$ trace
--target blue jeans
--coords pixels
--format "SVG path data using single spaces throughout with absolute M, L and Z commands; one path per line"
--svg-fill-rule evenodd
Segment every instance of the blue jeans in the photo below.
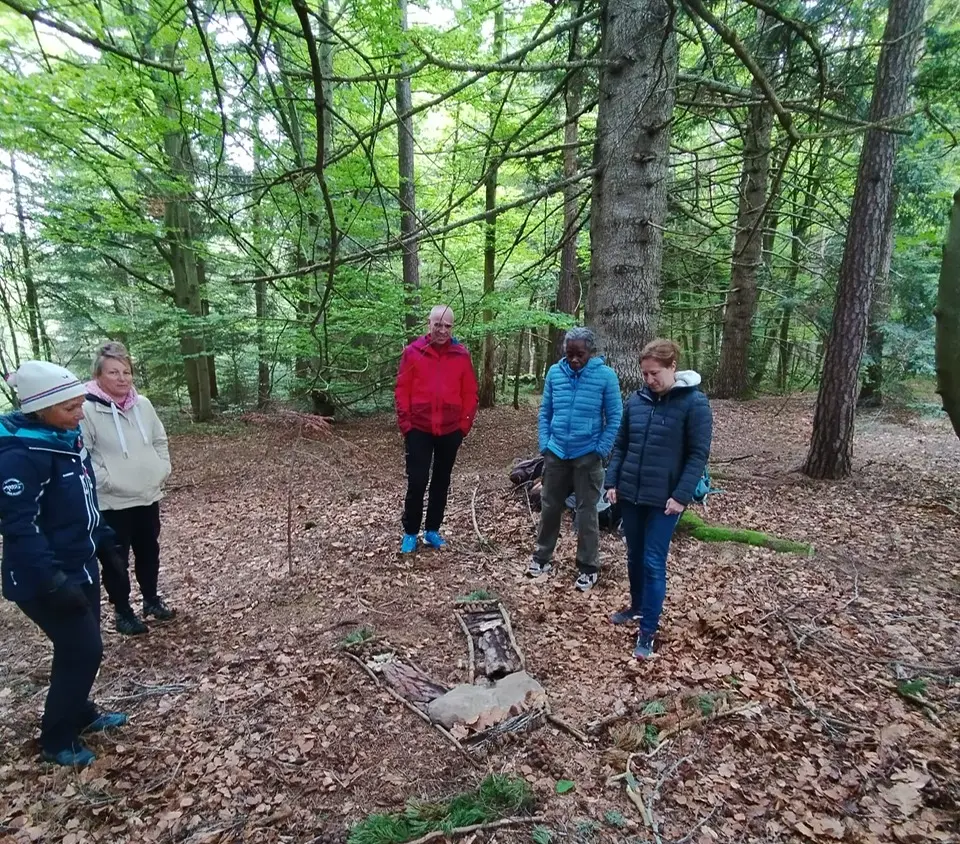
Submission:
M 679 519 L 679 515 L 665 515 L 663 507 L 655 507 L 622 501 L 620 505 L 623 529 L 627 545 L 628 568 L 631 596 L 630 610 L 641 614 L 640 628 L 643 633 L 651 634 L 657 631 L 666 593 L 666 562 L 671 540 Z

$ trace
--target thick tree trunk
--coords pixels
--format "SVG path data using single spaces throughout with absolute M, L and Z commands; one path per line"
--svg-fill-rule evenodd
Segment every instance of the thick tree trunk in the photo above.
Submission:
M 761 224 L 761 216 L 766 203 L 773 113 L 755 82 L 753 89 L 760 102 L 748 108 L 748 119 L 744 139 L 743 166 L 740 185 L 737 225 L 732 258 L 730 285 L 724 313 L 720 360 L 711 393 L 715 398 L 745 398 L 750 389 L 749 362 L 753 323 L 757 302 L 758 272 L 762 264 L 764 235 Z
M 494 315 L 489 303 L 495 288 L 497 237 L 496 201 L 498 182 L 498 164 L 499 150 L 496 145 L 497 115 L 500 105 L 499 86 L 495 86 L 491 102 L 491 112 L 489 154 L 485 163 L 488 167 L 485 183 L 485 210 L 487 214 L 485 221 L 484 254 L 484 283 L 483 290 L 487 303 L 482 312 L 483 321 L 486 326 L 493 321 Z M 482 369 L 479 387 L 479 407 L 489 408 L 494 406 L 496 397 L 495 370 L 495 359 L 496 347 L 494 334 L 488 329 L 484 336 Z M 505 14 L 502 1 L 494 11 L 494 51 L 498 58 L 503 58 L 505 46 Z
M 44 351 L 42 347 L 42 318 L 40 313 L 38 292 L 33 274 L 29 243 L 26 227 L 26 217 L 23 203 L 20 177 L 14 153 L 10 153 L 10 166 L 18 226 L 18 235 L 23 265 L 21 278 L 24 286 L 24 296 L 27 314 L 28 334 L 33 359 L 40 360 L 44 358 Z
M 873 284 L 882 260 L 882 241 L 890 206 L 894 167 L 899 140 L 898 135 L 872 127 L 865 132 L 845 247 L 840 269 L 837 296 L 814 419 L 810 448 L 804 466 L 804 472 L 814 478 L 843 478 L 851 473 L 856 402 L 859 385 L 859 369 L 864 350 Z M 922 35 L 926 0 L 891 0 L 881 48 L 869 119 L 874 126 L 895 119 L 907 111 L 910 89 Z
M 670 124 L 675 96 L 677 51 L 673 22 L 673 5 L 666 0 L 608 0 L 602 20 L 602 57 L 606 65 L 601 75 L 594 162 L 597 170 L 592 193 L 590 286 L 587 301 L 587 322 L 597 331 L 599 346 L 619 375 L 624 390 L 638 389 L 642 381 L 637 351 L 654 336 L 658 319 L 663 249 L 663 226 L 666 218 Z
M 944 248 L 939 284 L 936 314 L 936 364 L 938 380 L 938 391 L 942 399 L 944 409 L 950 419 L 956 434 L 960 438 L 960 189 L 954 196 L 948 235 Z
M 420 300 L 419 253 L 416 235 L 417 227 L 415 188 L 415 168 L 413 116 L 401 117 L 398 126 L 398 160 L 400 215 L 400 229 L 402 244 L 402 269 L 405 294 L 405 324 L 409 341 L 415 338 L 419 323 L 418 312 Z M 411 80 L 409 75 L 396 79 L 396 104 L 398 116 L 408 114 L 412 108 Z M 407 0 L 399 0 L 399 23 L 405 50 L 408 27 Z M 401 61 L 401 70 L 406 70 L 407 64 Z
M 581 291 L 577 253 L 578 187 L 572 181 L 564 190 L 564 218 L 563 239 L 560 256 L 560 274 L 558 282 L 556 300 L 556 312 L 575 315 L 580 307 Z M 568 79 L 565 95 L 565 111 L 563 169 L 565 179 L 572 180 L 579 170 L 578 156 L 579 126 L 578 114 L 581 108 L 583 81 L 582 72 L 576 71 Z M 579 26 L 570 31 L 569 60 L 576 61 L 580 55 L 579 43 L 580 37 Z M 554 333 L 553 360 L 562 358 L 565 331 L 557 329 Z

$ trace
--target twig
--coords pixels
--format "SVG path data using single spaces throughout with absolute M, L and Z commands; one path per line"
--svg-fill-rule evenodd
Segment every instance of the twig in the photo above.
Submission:
M 464 758 L 475 768 L 483 771 L 483 766 L 475 759 L 469 753 L 457 739 L 442 726 L 433 722 L 428 715 L 408 701 L 394 689 L 385 683 L 381 682 L 367 665 L 355 655 L 348 652 L 343 653 L 356 663 L 368 674 L 375 684 L 428 724 L 436 729 L 449 741 L 453 744 Z
M 796 646 L 798 650 L 802 647 L 805 641 L 816 632 L 820 629 L 816 627 L 816 623 L 830 612 L 829 608 L 810 619 L 811 629 L 800 636 L 796 641 Z M 859 599 L 859 573 L 855 569 L 854 576 L 854 595 L 837 610 L 836 614 L 838 615 L 842 613 L 853 603 Z
M 160 696 L 170 694 L 182 694 L 195 687 L 190 684 L 175 683 L 166 685 L 152 686 L 141 684 L 134 681 L 134 685 L 142 689 L 142 691 L 127 695 L 121 695 L 101 698 L 104 702 L 121 701 L 130 701 L 142 699 L 154 696 Z
M 567 732 L 581 742 L 585 744 L 589 743 L 590 739 L 580 730 L 552 713 L 548 712 L 546 716 L 547 721 L 559 728 Z
M 674 726 L 659 733 L 657 738 L 658 744 L 654 749 L 655 750 L 667 739 L 688 728 L 706 724 L 725 717 L 749 711 L 756 712 L 759 707 L 758 703 L 752 702 L 734 708 L 717 710 L 706 716 L 700 715 L 692 716 L 679 722 Z
M 525 658 L 518 644 L 514 634 L 511 618 L 504 604 L 498 601 L 500 611 L 502 615 L 509 640 L 519 660 L 521 670 L 525 670 Z
M 838 727 L 849 731 L 857 729 L 855 725 L 846 722 L 829 715 L 824 715 L 812 706 L 802 695 L 797 688 L 795 683 L 785 663 L 781 661 L 791 692 L 795 699 L 810 716 L 824 725 L 829 732 L 835 735 Z
M 478 524 L 476 509 L 476 500 L 479 489 L 480 481 L 480 477 L 478 474 L 477 479 L 477 484 L 472 495 L 471 506 L 472 520 L 475 533 L 481 546 L 484 547 L 487 545 L 487 541 L 480 532 Z
M 544 816 L 539 815 L 527 817 L 510 817 L 491 822 L 460 827 L 449 830 L 439 829 L 429 833 L 408 843 L 409 844 L 421 844 L 441 838 L 459 836 L 477 832 L 491 830 L 514 825 L 537 823 L 544 821 Z
M 594 735 L 598 733 L 605 728 L 622 720 L 632 714 L 635 710 L 631 708 L 620 709 L 610 715 L 588 724 L 587 729 L 587 733 Z
M 538 525 L 538 522 L 533 512 L 529 492 L 527 485 L 523 485 L 526 502 L 533 526 L 535 529 Z
M 469 663 L 468 672 L 468 684 L 473 685 L 475 681 L 475 651 L 472 636 L 465 622 L 459 612 L 455 611 L 455 615 L 466 637 L 467 641 Z

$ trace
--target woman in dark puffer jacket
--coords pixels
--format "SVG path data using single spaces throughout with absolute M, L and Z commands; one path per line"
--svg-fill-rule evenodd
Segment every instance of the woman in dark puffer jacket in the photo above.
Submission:
M 628 398 L 605 479 L 609 500 L 620 505 L 627 546 L 631 604 L 611 616 L 611 622 L 618 625 L 639 621 L 639 631 L 633 655 L 638 659 L 650 658 L 666 592 L 666 562 L 670 543 L 680 517 L 692 499 L 708 459 L 712 436 L 712 413 L 706 396 L 698 389 L 702 378 L 694 371 L 676 371 L 680 348 L 671 340 L 654 340 L 641 351 L 640 359 L 645 386 Z

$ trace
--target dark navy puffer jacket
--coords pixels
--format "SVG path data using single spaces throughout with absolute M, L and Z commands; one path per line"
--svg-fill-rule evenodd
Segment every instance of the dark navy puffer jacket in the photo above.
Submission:
M 701 377 L 694 371 L 679 371 L 675 387 L 660 397 L 644 386 L 627 400 L 622 420 L 606 474 L 605 487 L 617 489 L 620 500 L 664 508 L 669 497 L 686 506 L 692 501 L 694 492 L 708 460 L 712 436 L 712 415 L 708 400 L 699 388 Z
M 51 589 L 57 572 L 62 572 L 68 582 L 99 584 L 99 571 L 95 554 L 99 545 L 114 539 L 111 529 L 101 522 L 90 458 L 83 445 L 79 429 L 62 431 L 32 420 L 19 412 L 0 417 L 0 531 L 3 541 L 2 570 L 2 589 L 4 597 L 15 602 L 30 600 Z

